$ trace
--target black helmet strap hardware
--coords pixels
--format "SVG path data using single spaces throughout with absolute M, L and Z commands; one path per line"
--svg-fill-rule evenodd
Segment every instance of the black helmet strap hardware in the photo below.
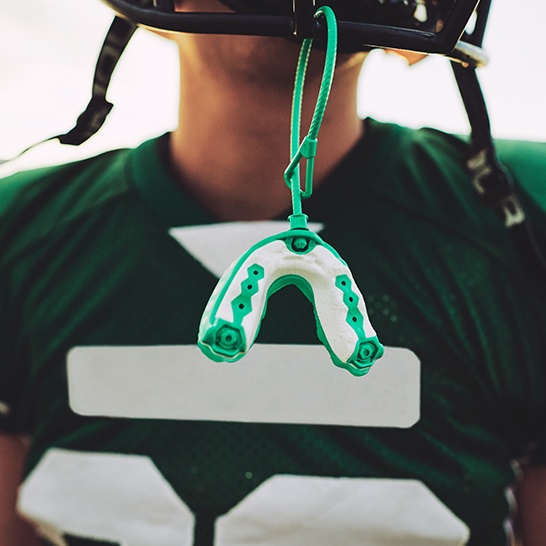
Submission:
M 57 137 L 62 144 L 79 145 L 86 141 L 100 129 L 114 105 L 106 100 L 106 94 L 114 70 L 124 50 L 137 28 L 133 23 L 119 17 L 115 17 L 105 39 L 96 65 L 92 88 L 92 97 L 84 112 L 79 116 L 74 128 L 67 133 Z
M 477 198 L 484 206 L 494 209 L 500 216 L 525 262 L 538 266 L 538 270 L 546 274 L 546 259 L 536 239 L 532 226 L 516 193 L 510 174 L 498 161 L 494 143 L 491 133 L 490 122 L 485 102 L 476 72 L 476 68 L 452 62 L 452 66 L 468 117 L 471 127 L 470 155 L 466 163 Z
M 526 260 L 537 265 L 542 272 L 546 272 L 546 259 L 537 242 L 530 222 L 516 193 L 511 175 L 503 165 L 498 161 L 486 104 L 476 70 L 476 66 L 468 63 L 461 63 L 452 61 L 451 65 L 471 128 L 470 153 L 466 163 L 477 198 L 483 205 L 497 211 L 515 242 L 516 248 L 521 250 Z M 474 46 L 481 47 L 484 37 L 485 27 L 492 0 L 481 0 L 477 10 L 477 18 L 475 28 L 471 34 L 465 34 L 464 41 Z

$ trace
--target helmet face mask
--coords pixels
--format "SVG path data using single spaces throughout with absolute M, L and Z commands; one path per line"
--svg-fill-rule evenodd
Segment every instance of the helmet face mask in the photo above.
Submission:
M 376 48 L 395 48 L 430 53 L 449 54 L 454 50 L 480 0 L 218 0 L 234 11 L 230 13 L 180 13 L 175 11 L 173 0 L 102 0 L 121 16 L 137 24 L 169 31 L 203 33 L 277 36 L 307 38 L 321 38 L 325 32 L 324 22 L 314 17 L 315 10 L 326 3 L 333 8 L 338 19 L 339 45 L 352 50 Z
M 442 30 L 458 0 L 319 0 L 315 0 L 316 7 L 327 5 L 334 9 L 339 19 L 355 23 L 364 23 L 413 29 L 436 33 Z M 293 0 L 263 0 L 259 2 L 244 0 L 219 0 L 237 13 L 255 13 L 275 15 L 293 15 Z

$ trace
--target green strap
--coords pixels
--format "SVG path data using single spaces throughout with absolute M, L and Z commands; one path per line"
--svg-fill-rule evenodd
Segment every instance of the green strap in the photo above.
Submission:
M 311 124 L 308 133 L 300 143 L 300 131 L 304 84 L 305 77 L 313 39 L 304 39 L 301 49 L 297 67 L 292 105 L 291 124 L 291 160 L 284 174 L 285 181 L 292 193 L 293 214 L 290 218 L 292 228 L 305 228 L 307 224 L 307 217 L 303 214 L 301 200 L 310 197 L 312 191 L 314 164 L 318 142 L 317 137 L 324 115 L 333 80 L 337 51 L 337 21 L 333 10 L 326 5 L 317 10 L 315 17 L 323 16 L 326 20 L 327 26 L 327 37 L 325 65 L 316 105 Z M 306 158 L 305 182 L 303 191 L 301 187 L 299 164 L 302 158 Z

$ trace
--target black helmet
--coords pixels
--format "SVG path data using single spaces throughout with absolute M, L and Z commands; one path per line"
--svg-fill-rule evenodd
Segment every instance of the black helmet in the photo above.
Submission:
M 483 0 L 478 11 L 480 22 L 472 36 L 463 33 L 470 19 L 476 11 L 479 0 L 219 0 L 234 13 L 181 13 L 175 11 L 174 0 L 102 0 L 122 17 L 136 24 L 164 30 L 184 32 L 278 36 L 308 38 L 320 38 L 324 32 L 323 21 L 313 17 L 317 7 L 327 4 L 336 11 L 340 46 L 346 49 L 395 48 L 430 53 L 452 55 L 460 60 L 474 64 L 484 64 L 486 58 L 478 47 L 481 43 L 491 0 Z

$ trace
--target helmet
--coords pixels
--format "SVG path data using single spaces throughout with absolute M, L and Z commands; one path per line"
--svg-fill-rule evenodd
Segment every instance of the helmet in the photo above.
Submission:
M 312 38 L 321 41 L 326 34 L 323 20 L 314 16 L 318 7 L 327 4 L 336 11 L 339 48 L 350 51 L 367 50 L 375 48 L 393 48 L 428 53 L 443 54 L 473 69 L 486 63 L 487 59 L 481 47 L 491 0 L 218 0 L 233 11 L 229 13 L 204 12 L 200 13 L 176 12 L 174 0 L 102 0 L 117 13 L 107 35 L 96 65 L 91 101 L 78 119 L 75 127 L 68 133 L 51 137 L 65 144 L 78 145 L 84 142 L 99 130 L 113 106 L 106 98 L 107 89 L 116 64 L 138 25 L 156 29 L 177 32 L 273 36 L 299 39 Z M 473 133 L 490 134 L 486 115 L 481 110 L 481 100 L 474 97 L 476 87 L 481 98 L 480 86 L 471 82 L 461 89 L 465 106 L 480 110 L 476 115 L 469 111 Z M 466 70 L 457 79 L 459 86 L 466 81 L 473 70 Z M 467 30 L 468 22 L 475 13 L 476 19 L 472 33 Z
M 480 32 L 463 36 L 466 26 L 478 6 L 479 0 L 219 0 L 234 13 L 180 13 L 175 11 L 174 0 L 102 0 L 124 18 L 136 24 L 169 31 L 207 33 L 279 36 L 320 39 L 325 30 L 323 21 L 313 17 L 317 7 L 327 4 L 335 10 L 338 22 L 339 47 L 354 50 L 376 48 L 395 48 L 430 53 L 452 55 L 460 60 L 477 65 L 485 64 L 485 57 L 478 47 L 481 43 L 491 0 L 482 0 L 478 12 Z

